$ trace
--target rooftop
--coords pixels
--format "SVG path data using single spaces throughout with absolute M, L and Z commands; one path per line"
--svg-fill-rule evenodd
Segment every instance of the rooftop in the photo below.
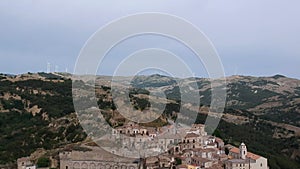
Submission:
M 262 157 L 260 156 L 250 152 L 247 153 L 247 158 L 254 159 L 252 160 L 256 160 Z M 240 152 L 239 148 L 233 147 L 235 148 L 230 149 L 230 152 L 237 154 L 241 153 Z
M 231 163 L 236 163 L 243 164 L 244 163 L 245 164 L 250 162 L 248 160 L 240 159 L 232 159 L 227 161 Z
M 186 138 L 190 138 L 199 137 L 199 135 L 194 133 L 189 133 L 184 137 Z

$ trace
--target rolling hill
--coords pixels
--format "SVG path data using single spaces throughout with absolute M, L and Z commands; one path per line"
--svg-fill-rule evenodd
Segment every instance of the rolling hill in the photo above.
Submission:
M 213 82 L 218 87 L 226 87 L 227 92 L 227 100 L 223 118 L 214 134 L 224 139 L 226 143 L 237 145 L 242 141 L 246 142 L 250 149 L 254 152 L 268 158 L 271 168 L 278 169 L 300 168 L 300 80 L 290 78 L 279 75 L 269 77 L 234 76 L 226 78 L 226 86 L 221 83 L 225 79 L 218 79 Z M 79 123 L 75 113 L 72 97 L 72 76 L 68 74 L 29 73 L 21 75 L 10 75 L 0 74 L 0 163 L 5 164 L 13 162 L 19 157 L 29 155 L 37 149 L 42 148 L 48 150 L 65 147 L 67 145 L 84 141 L 87 137 Z M 144 125 L 150 126 L 167 125 L 166 117 L 175 121 L 178 115 L 189 117 L 189 113 L 180 114 L 182 110 L 192 113 L 198 113 L 196 123 L 204 123 L 211 100 L 211 80 L 204 78 L 189 78 L 183 79 L 168 77 L 160 75 L 153 75 L 149 76 L 137 76 L 131 81 L 124 77 L 119 87 L 124 89 L 130 85 L 129 99 L 136 111 L 146 111 L 156 104 L 167 103 L 163 113 L 156 121 Z M 127 120 L 118 111 L 113 99 L 111 91 L 111 76 L 97 76 L 95 91 L 99 107 L 111 126 L 120 126 Z M 180 91 L 179 86 L 184 86 L 200 94 L 200 108 L 195 106 L 195 98 L 188 100 L 191 104 L 181 104 L 181 96 L 186 90 Z M 167 98 L 155 97 L 153 102 L 149 102 L 150 92 L 163 92 Z M 78 81 L 77 85 L 85 85 L 89 88 L 88 82 Z M 195 81 L 198 86 L 192 86 Z

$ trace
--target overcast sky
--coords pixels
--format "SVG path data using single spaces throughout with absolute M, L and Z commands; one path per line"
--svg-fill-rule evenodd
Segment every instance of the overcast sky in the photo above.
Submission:
M 143 12 L 162 12 L 182 17 L 196 26 L 205 33 L 207 37 L 211 40 L 218 52 L 225 69 L 225 74 L 229 76 L 234 74 L 260 76 L 271 76 L 277 74 L 281 74 L 291 77 L 300 78 L 299 68 L 300 64 L 300 0 L 279 1 L 275 0 L 250 0 L 246 1 L 240 0 L 185 0 L 143 0 L 98 0 L 92 1 L 80 0 L 0 0 L 0 72 L 17 74 L 28 72 L 46 71 L 47 62 L 58 66 L 59 71 L 63 71 L 67 68 L 72 73 L 77 58 L 81 49 L 90 36 L 104 25 L 120 17 Z M 101 74 L 111 74 L 114 69 L 113 65 L 120 61 L 113 58 L 122 53 L 133 45 L 129 43 L 118 48 L 108 56 L 107 68 L 102 70 Z M 162 46 L 171 49 L 178 49 L 178 45 L 168 39 L 168 47 Z M 188 58 L 189 52 L 179 52 L 183 59 Z M 204 67 L 196 63 L 190 67 L 198 67 L 202 71 Z M 154 37 L 148 37 L 140 40 L 146 41 Z M 197 73 L 197 76 L 205 76 L 205 74 Z

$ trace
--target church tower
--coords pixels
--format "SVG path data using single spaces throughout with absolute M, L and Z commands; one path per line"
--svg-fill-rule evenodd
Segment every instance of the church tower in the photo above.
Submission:
M 245 144 L 243 143 L 241 143 L 240 147 L 239 145 L 240 153 L 240 158 L 242 159 L 246 159 L 247 153 L 247 148 Z

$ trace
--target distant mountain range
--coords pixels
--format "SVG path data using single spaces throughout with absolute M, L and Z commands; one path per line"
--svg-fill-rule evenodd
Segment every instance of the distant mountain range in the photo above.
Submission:
M 223 117 L 218 129 L 213 133 L 229 143 L 238 146 L 239 142 L 244 141 L 253 152 L 267 157 L 272 168 L 300 168 L 300 80 L 285 77 L 280 75 L 269 77 L 232 76 L 226 78 L 226 86 L 221 83 L 213 83 L 219 87 L 226 87 L 227 92 L 227 99 Z M 44 148 L 54 153 L 70 144 L 84 141 L 87 137 L 80 125 L 76 116 L 72 101 L 72 75 L 60 73 L 29 73 L 21 75 L 10 75 L 0 74 L 0 163 L 4 164 L 14 161 L 17 157 L 27 156 L 38 148 Z M 154 122 L 146 125 L 167 125 L 166 117 L 175 121 L 181 110 L 187 112 L 199 112 L 196 123 L 204 123 L 211 100 L 211 80 L 206 78 L 191 78 L 181 79 L 158 75 L 138 76 L 133 78 L 123 77 L 118 78 L 119 87 L 130 85 L 130 100 L 136 110 L 146 110 L 150 105 L 147 99 L 150 91 L 163 91 L 167 98 L 167 105 L 162 116 Z M 119 114 L 111 96 L 111 83 L 112 77 L 106 76 L 97 76 L 95 89 L 98 100 L 99 107 L 109 123 L 113 126 L 122 125 L 126 119 Z M 186 90 L 180 91 L 179 86 L 185 86 L 194 91 L 199 93 L 201 97 L 200 101 L 201 107 L 197 107 L 193 104 L 187 104 L 180 105 L 180 95 Z M 163 98 L 157 98 L 157 105 L 161 102 Z M 223 83 L 224 79 L 213 80 Z M 196 101 L 191 97 L 191 103 Z M 190 85 L 195 82 L 197 86 Z M 189 114 L 184 114 L 187 118 Z

